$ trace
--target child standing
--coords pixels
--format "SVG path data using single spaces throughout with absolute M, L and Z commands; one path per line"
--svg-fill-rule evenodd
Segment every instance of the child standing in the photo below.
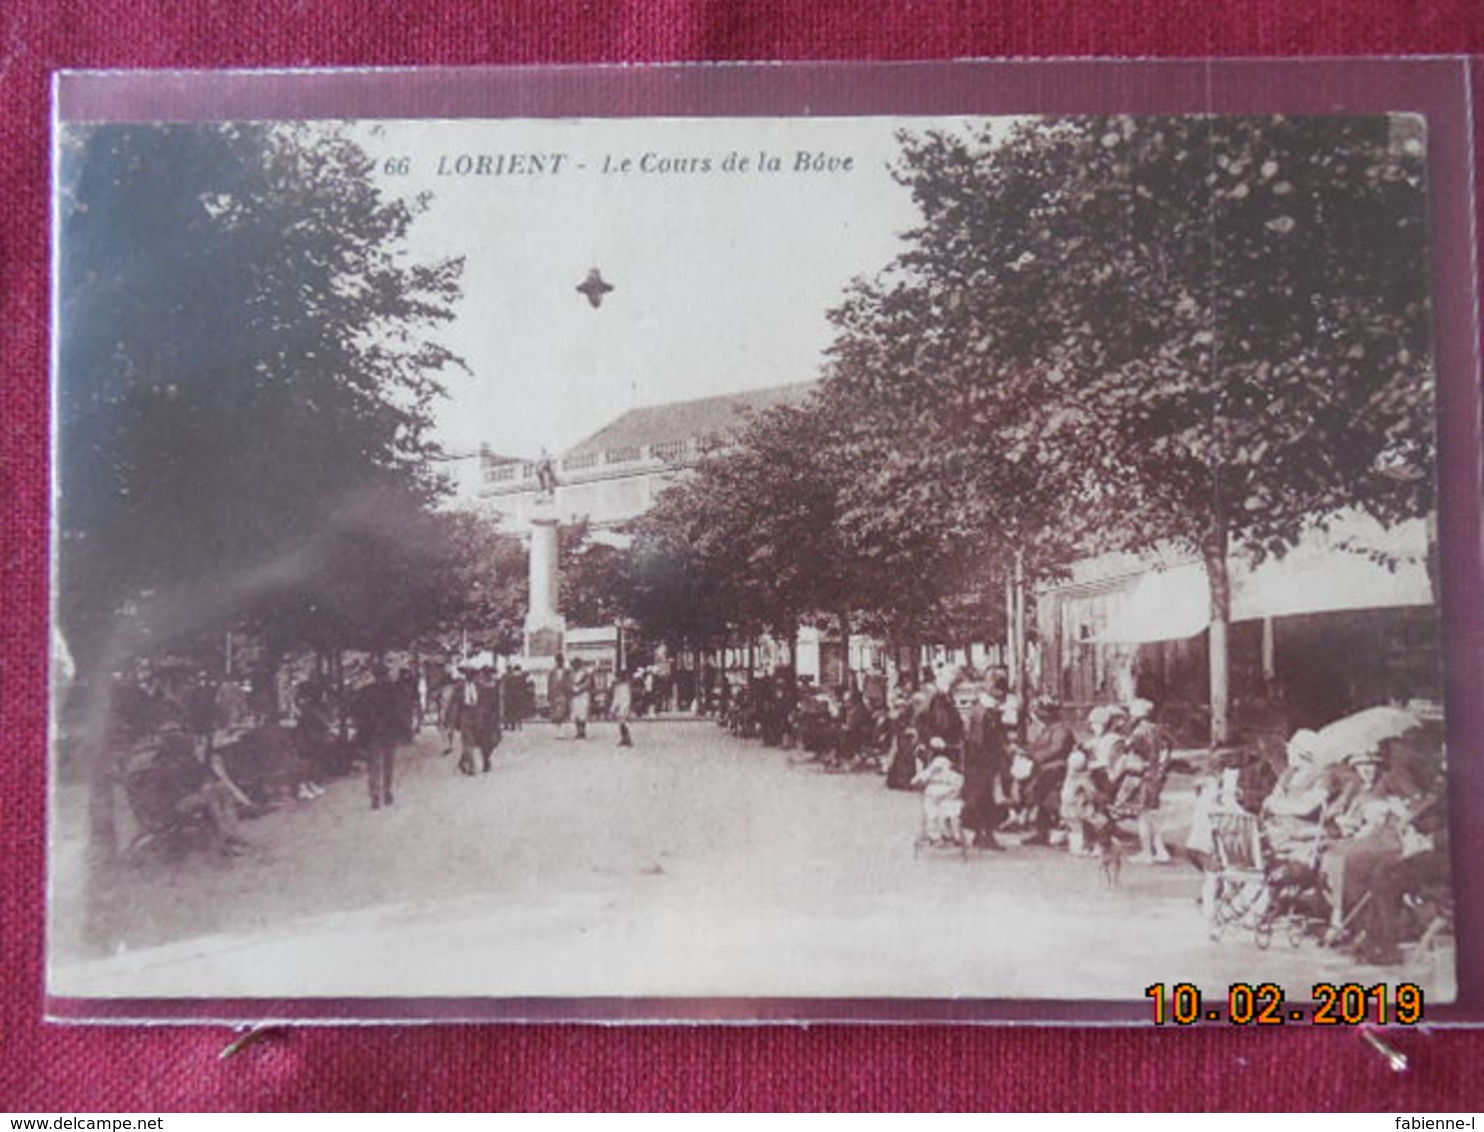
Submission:
M 938 736 L 930 740 L 927 762 L 912 780 L 912 785 L 923 787 L 922 839 L 933 844 L 962 843 L 961 825 L 963 776 L 954 766 L 948 755 L 945 742 Z
M 1162 793 L 1172 752 L 1172 744 L 1166 732 L 1151 719 L 1154 704 L 1146 699 L 1136 699 L 1130 704 L 1129 713 L 1132 726 L 1127 739 L 1128 753 L 1142 763 L 1140 787 L 1134 806 L 1137 815 L 1140 851 L 1132 860 L 1139 863 L 1170 863 L 1171 857 L 1164 841 L 1160 811 Z
M 1090 769 L 1087 755 L 1079 749 L 1072 752 L 1068 759 L 1067 770 L 1060 797 L 1060 811 L 1062 819 L 1068 829 L 1068 849 L 1071 854 L 1081 856 L 1097 855 L 1098 850 L 1088 844 L 1088 834 L 1092 824 L 1098 817 L 1098 790 Z

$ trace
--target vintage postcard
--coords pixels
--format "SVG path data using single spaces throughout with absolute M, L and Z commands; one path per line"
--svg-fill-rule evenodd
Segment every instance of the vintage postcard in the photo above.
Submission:
M 48 1003 L 71 1020 L 296 1019 L 931 1020 L 1293 1026 L 1469 1022 L 1477 1018 L 1479 793 L 1478 622 L 1456 613 L 1479 599 L 1479 383 L 1465 64 L 1430 60 L 1276 64 L 980 64 L 196 75 L 63 74 L 55 123 L 54 577 Z

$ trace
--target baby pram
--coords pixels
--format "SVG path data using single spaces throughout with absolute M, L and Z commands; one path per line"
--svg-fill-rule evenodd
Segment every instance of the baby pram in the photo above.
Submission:
M 1258 816 L 1240 808 L 1214 810 L 1210 815 L 1212 853 L 1203 888 L 1202 902 L 1211 938 L 1220 939 L 1232 930 L 1250 930 L 1258 947 L 1267 949 L 1275 934 L 1281 933 L 1290 945 L 1297 948 L 1305 939 L 1322 939 L 1331 915 L 1318 867 L 1319 841 L 1274 849 Z

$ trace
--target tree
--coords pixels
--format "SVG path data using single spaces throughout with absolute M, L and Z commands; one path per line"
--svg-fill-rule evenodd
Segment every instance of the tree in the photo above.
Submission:
M 1012 402 L 999 400 L 1006 387 L 985 380 L 978 357 L 959 363 L 924 355 L 920 344 L 934 333 L 920 325 L 925 312 L 912 289 L 899 284 L 890 293 L 861 281 L 833 316 L 841 332 L 834 345 L 824 396 L 837 407 L 840 424 L 833 441 L 838 462 L 852 471 L 840 484 L 839 512 L 848 547 L 874 570 L 876 599 L 872 623 L 877 631 L 896 639 L 953 641 L 1017 635 L 997 602 L 985 599 L 1003 587 L 1016 594 L 1026 574 L 1052 576 L 1071 554 L 1060 520 L 1068 502 L 1033 460 L 1008 460 L 999 426 L 1018 411 Z
M 708 627 L 718 619 L 738 635 L 767 632 L 791 642 L 801 624 L 834 623 L 845 640 L 857 629 L 880 633 L 898 641 L 982 636 L 986 622 L 980 607 L 972 630 L 965 627 L 963 596 L 983 591 L 969 538 L 944 538 L 943 524 L 922 521 L 904 538 L 908 525 L 877 524 L 863 482 L 916 499 L 915 485 L 893 481 L 871 438 L 876 436 L 856 413 L 862 403 L 815 397 L 798 404 L 775 407 L 752 418 L 737 434 L 715 447 L 685 479 L 667 489 L 637 527 L 638 590 L 655 598 L 641 624 L 672 617 L 678 609 L 705 608 L 711 616 L 689 618 Z
M 1431 500 L 1432 413 L 1421 137 L 1409 118 L 1102 118 L 1029 121 L 968 134 L 904 135 L 900 177 L 911 189 L 924 217 L 893 269 L 856 289 L 839 311 L 838 392 L 904 418 L 929 460 L 908 460 L 910 475 L 931 475 L 934 465 L 980 469 L 975 498 L 1007 522 L 1015 540 L 1058 529 L 1085 549 L 1140 549 L 1181 542 L 1200 553 L 1211 581 L 1212 738 L 1226 739 L 1226 627 L 1230 616 L 1229 557 L 1281 555 L 1311 523 L 1350 506 L 1388 522 L 1428 511 Z
M 322 653 L 347 648 L 378 654 L 408 645 L 431 628 L 465 620 L 475 602 L 484 597 L 480 576 L 488 568 L 454 515 L 427 511 L 415 497 L 382 489 L 342 502 L 304 547 L 301 575 L 270 592 L 261 607 L 260 620 L 273 626 L 274 645 L 283 650 L 304 645 Z
M 769 631 L 791 642 L 800 624 L 821 614 L 840 619 L 842 631 L 848 633 L 855 601 L 854 562 L 842 543 L 836 510 L 839 470 L 829 461 L 830 421 L 820 405 L 778 405 L 752 418 L 738 434 L 710 452 L 682 482 L 667 489 L 638 527 L 641 551 L 663 547 L 673 562 L 686 564 L 696 599 L 707 602 L 733 627 L 745 633 Z
M 371 491 L 392 490 L 427 504 L 439 489 L 428 470 L 430 407 L 441 392 L 437 374 L 458 361 L 423 334 L 453 316 L 461 263 L 409 263 L 402 249 L 416 206 L 383 199 L 372 182 L 370 159 L 335 126 L 212 125 L 82 127 L 63 139 L 60 206 L 59 479 L 60 615 L 74 653 L 86 655 L 114 630 L 118 607 L 143 592 L 157 595 L 203 582 L 253 591 L 254 576 L 273 578 L 329 524 L 333 515 Z
M 404 243 L 418 204 L 384 199 L 374 184 L 370 159 L 336 125 L 233 124 L 95 125 L 70 128 L 60 141 L 59 196 L 57 458 L 58 617 L 85 686 L 102 689 L 101 675 L 145 641 L 163 645 L 223 626 L 249 624 L 280 640 L 311 630 L 299 622 L 307 608 L 341 607 L 320 621 L 385 641 L 415 620 L 408 590 L 389 596 L 412 572 L 412 559 L 377 563 L 366 549 L 405 545 L 367 521 L 366 500 L 392 501 L 404 533 L 437 496 L 440 484 L 428 470 L 430 407 L 442 391 L 438 374 L 459 362 L 428 335 L 454 315 L 461 261 L 421 264 L 408 260 Z M 102 734 L 101 697 L 94 696 L 91 733 Z M 98 833 L 112 839 L 100 801 Z
M 669 550 L 654 542 L 639 542 L 630 550 L 625 618 L 633 622 L 640 640 L 650 645 L 662 642 L 673 655 L 687 648 L 705 648 L 726 640 L 736 625 L 727 619 L 724 605 L 716 600 L 717 587 L 698 567 L 698 562 L 682 550 Z
M 615 624 L 623 615 L 625 603 L 629 593 L 626 565 L 626 539 L 621 537 L 617 542 L 595 537 L 585 520 L 559 528 L 559 573 L 560 583 L 559 606 L 568 624 L 592 627 Z
M 503 531 L 494 519 L 468 512 L 453 512 L 439 516 L 447 537 L 453 544 L 457 573 L 456 592 L 461 599 L 453 616 L 442 621 L 442 630 L 455 630 L 502 656 L 516 655 L 522 649 L 525 613 L 528 602 L 528 552 L 519 538 Z

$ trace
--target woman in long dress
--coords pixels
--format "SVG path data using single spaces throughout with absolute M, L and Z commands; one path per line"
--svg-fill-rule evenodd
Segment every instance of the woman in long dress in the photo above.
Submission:
M 897 790 L 913 790 L 912 780 L 920 768 L 916 759 L 917 734 L 913 727 L 913 701 L 911 683 L 905 680 L 892 694 L 889 710 L 892 735 L 892 755 L 886 779 L 886 787 Z
M 610 713 L 611 717 L 618 722 L 620 735 L 618 747 L 633 747 L 629 724 L 633 718 L 632 682 L 627 673 L 620 673 L 611 690 Z
M 574 726 L 575 738 L 582 739 L 587 738 L 586 729 L 590 714 L 592 694 L 592 683 L 591 672 L 579 657 L 573 661 L 571 673 L 571 716 Z
M 566 665 L 564 655 L 558 654 L 555 660 L 555 665 L 548 678 L 548 704 L 551 721 L 556 725 L 558 737 L 562 737 L 567 723 L 571 717 L 572 701 L 572 675 Z

